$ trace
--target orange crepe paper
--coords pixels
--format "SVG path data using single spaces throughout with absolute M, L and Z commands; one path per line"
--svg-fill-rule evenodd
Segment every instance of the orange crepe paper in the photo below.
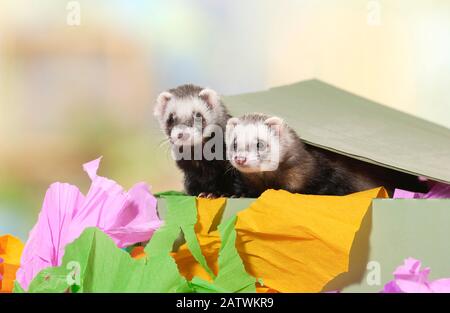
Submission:
M 15 279 L 16 279 L 16 272 L 20 265 L 20 260 L 24 245 L 19 239 L 13 236 L 9 235 L 5 235 L 0 237 L 0 258 L 4 261 L 0 263 L 0 283 L 0 293 L 8 293 L 12 292 Z
M 146 254 L 144 250 L 146 248 L 143 246 L 137 246 L 135 247 L 134 247 L 130 254 L 132 258 L 136 259 L 140 259 L 146 257 Z

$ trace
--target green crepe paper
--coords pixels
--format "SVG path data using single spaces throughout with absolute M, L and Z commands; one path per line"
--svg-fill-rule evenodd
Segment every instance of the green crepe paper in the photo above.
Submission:
M 237 218 L 236 214 L 234 216 L 218 226 L 220 232 L 222 245 L 219 254 L 218 262 L 219 264 L 219 272 L 217 277 L 214 281 L 215 284 L 224 289 L 231 290 L 234 292 L 256 292 L 256 286 L 255 288 L 256 279 L 247 273 L 241 259 L 235 246 L 236 236 L 235 225 Z
M 187 196 L 187 194 L 183 192 L 177 191 L 163 191 L 165 192 L 161 192 L 153 194 L 155 197 L 160 198 L 158 197 L 173 196 Z
M 221 223 L 218 227 L 221 237 L 221 248 L 220 248 L 218 261 L 219 265 L 219 273 L 212 284 L 195 276 L 191 282 L 192 288 L 197 292 L 256 292 L 256 286 L 255 288 L 256 279 L 247 273 L 235 246 L 236 236 L 235 225 L 237 218 L 236 214 L 226 221 Z
M 236 234 L 234 227 L 236 220 L 236 216 L 219 225 L 222 240 L 222 244 L 219 254 L 219 273 L 217 277 L 211 275 L 214 279 L 213 283 L 194 277 L 190 283 L 181 276 L 174 260 L 170 255 L 173 243 L 179 234 L 181 229 L 185 235 L 188 246 L 195 258 L 208 272 L 213 273 L 207 265 L 194 231 L 194 227 L 197 221 L 195 198 L 184 196 L 164 196 L 168 204 L 168 212 L 165 226 L 155 232 L 150 242 L 145 249 L 148 257 L 138 260 L 134 259 L 125 251 L 117 247 L 111 238 L 96 228 L 88 228 L 73 242 L 66 246 L 62 266 L 43 269 L 30 284 L 28 292 L 32 293 L 49 292 L 59 293 L 66 292 L 212 292 L 255 292 L 255 279 L 246 273 L 243 264 L 235 247 Z M 16 281 L 14 289 L 14 293 L 24 293 L 21 287 Z M 79 281 L 75 284 L 75 277 L 79 277 Z
M 67 282 L 67 278 L 70 272 L 62 268 L 51 267 L 43 270 L 35 277 L 29 286 L 29 293 L 60 293 L 65 292 L 70 290 L 70 287 Z M 20 285 L 16 280 L 14 283 L 13 293 L 27 293 Z
M 59 267 L 48 268 L 40 272 L 30 285 L 29 292 L 33 293 L 40 292 L 64 292 L 69 291 L 68 277 L 72 272 L 73 267 L 68 267 L 71 263 L 78 262 L 80 269 L 80 285 L 71 287 L 71 292 L 191 292 L 187 282 L 179 273 L 175 262 L 168 254 L 166 258 L 160 256 L 147 259 L 135 260 L 126 252 L 118 248 L 108 236 L 96 228 L 87 228 L 80 237 L 66 247 L 66 251 L 63 260 L 63 265 Z
M 13 293 L 25 293 L 25 291 L 16 280 L 14 283 L 13 289 Z
M 181 229 L 189 249 L 196 260 L 207 272 L 212 278 L 216 278 L 213 272 L 209 267 L 203 254 L 195 233 L 194 227 L 197 222 L 197 216 L 196 199 L 192 196 L 162 196 L 165 198 L 168 208 L 166 219 L 166 228 L 169 229 L 170 236 L 164 235 L 165 237 L 155 243 L 152 239 L 144 250 L 149 256 L 156 251 L 165 250 L 165 255 L 168 255 L 172 249 L 172 245 L 174 241 L 178 236 Z
M 231 291 L 223 289 L 213 283 L 210 282 L 196 276 L 195 276 L 189 284 L 192 290 L 196 293 L 228 293 Z

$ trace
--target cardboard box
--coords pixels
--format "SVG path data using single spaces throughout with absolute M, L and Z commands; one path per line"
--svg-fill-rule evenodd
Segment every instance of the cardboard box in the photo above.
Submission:
M 260 92 L 234 96 L 224 98 L 225 103 L 233 115 L 237 116 L 251 112 L 262 112 L 282 117 L 300 136 L 307 143 L 367 162 L 426 177 L 450 184 L 450 130 L 446 128 L 409 115 L 355 95 L 316 80 L 311 80 Z
M 282 117 L 301 137 L 307 143 L 367 162 L 450 184 L 450 130 L 352 94 L 316 80 L 310 80 L 261 92 L 225 97 L 224 101 L 234 116 L 252 112 L 262 112 Z M 432 199 L 428 200 L 406 199 L 375 199 L 356 237 L 351 253 L 349 272 L 338 277 L 327 286 L 327 290 L 340 290 L 354 292 L 378 292 L 383 288 L 384 284 L 393 279 L 392 271 L 408 257 L 413 257 L 422 261 L 423 266 L 432 268 L 430 279 L 450 277 L 450 251 L 448 243 L 450 236 L 450 199 Z M 223 217 L 228 217 L 247 207 L 254 199 L 229 199 Z M 163 199 L 158 199 L 158 208 L 163 218 L 165 213 L 165 204 Z

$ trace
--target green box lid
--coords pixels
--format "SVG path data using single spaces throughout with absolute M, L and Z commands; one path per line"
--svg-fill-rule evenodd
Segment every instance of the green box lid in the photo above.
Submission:
M 443 182 L 450 183 L 450 129 L 435 124 L 377 103 L 317 80 L 309 80 L 289 85 L 270 89 L 266 91 L 224 97 L 224 101 L 233 115 L 237 116 L 252 112 L 261 112 L 282 117 L 300 136 L 307 143 L 367 162 Z

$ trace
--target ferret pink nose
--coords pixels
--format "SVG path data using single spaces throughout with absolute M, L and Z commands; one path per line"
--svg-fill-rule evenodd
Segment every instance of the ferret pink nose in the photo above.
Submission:
M 246 157 L 239 156 L 235 156 L 234 159 L 236 164 L 240 165 L 244 165 L 246 162 Z
M 178 140 L 179 139 L 189 139 L 190 136 L 189 133 L 185 133 L 184 132 L 180 133 L 177 135 Z

